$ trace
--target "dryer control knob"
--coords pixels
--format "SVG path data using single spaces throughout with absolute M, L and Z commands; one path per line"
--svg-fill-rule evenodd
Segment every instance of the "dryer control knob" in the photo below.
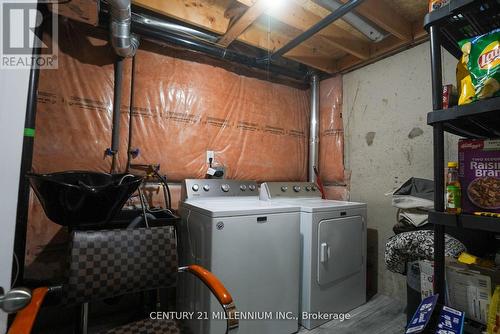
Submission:
M 311 192 L 311 186 L 307 186 L 306 185 L 305 190 L 309 192 L 310 190 Z
M 288 187 L 286 186 L 282 186 L 281 189 L 282 192 L 286 192 L 288 189 Z
M 299 192 L 301 189 L 301 187 L 299 186 L 294 186 L 293 189 L 295 192 Z
M 255 191 L 256 190 L 256 186 L 254 184 L 250 184 L 252 185 L 249 185 L 249 190 L 251 191 Z
M 196 192 L 199 190 L 199 185 L 198 184 L 194 184 L 192 187 L 192 190 Z
M 247 188 L 247 186 L 243 184 L 241 186 L 240 184 L 240 189 L 241 191 L 245 191 Z
M 207 184 L 206 183 L 203 187 L 204 192 L 205 191 L 209 191 L 210 190 L 210 186 Z
M 225 184 L 221 185 L 221 190 L 224 192 L 228 192 L 230 190 L 230 186 L 228 184 Z
M 312 186 L 312 191 L 316 191 L 317 189 L 317 187 L 316 186 Z

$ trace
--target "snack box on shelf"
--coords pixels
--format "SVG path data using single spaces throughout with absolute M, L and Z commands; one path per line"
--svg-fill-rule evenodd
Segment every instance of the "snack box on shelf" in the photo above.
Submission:
M 481 139 L 461 139 L 459 142 L 459 178 L 462 189 L 462 211 L 466 213 L 483 212 L 491 212 L 500 213 L 500 139 L 491 140 Z

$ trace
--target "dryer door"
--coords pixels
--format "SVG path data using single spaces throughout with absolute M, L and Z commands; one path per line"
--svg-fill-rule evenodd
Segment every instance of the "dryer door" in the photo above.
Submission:
M 362 216 L 347 217 L 323 220 L 319 223 L 318 230 L 318 267 L 317 280 L 320 285 L 325 285 L 352 275 L 362 270 L 364 260 L 363 255 L 363 237 L 365 239 Z

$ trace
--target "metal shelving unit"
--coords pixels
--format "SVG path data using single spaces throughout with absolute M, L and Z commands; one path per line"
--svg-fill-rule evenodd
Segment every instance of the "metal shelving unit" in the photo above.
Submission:
M 451 133 L 464 137 L 471 138 L 492 138 L 500 137 L 500 114 L 498 111 L 500 103 L 500 97 L 496 97 L 461 106 L 457 106 L 447 109 L 432 112 L 428 114 L 427 120 L 429 125 L 433 125 L 439 123 L 443 123 L 444 130 Z
M 464 214 L 460 215 L 449 214 L 445 212 L 429 212 L 429 220 L 431 224 L 437 225 L 441 225 L 447 227 L 463 228 L 467 229 L 500 233 L 500 219 L 492 217 L 477 216 L 468 214 Z
M 448 109 L 442 109 L 442 60 L 441 47 L 443 47 L 458 59 L 461 55 L 461 51 L 458 46 L 458 41 L 485 33 L 500 27 L 500 0 L 452 0 L 449 4 L 426 15 L 424 25 L 430 36 L 433 112 L 428 113 L 428 124 L 433 126 L 433 138 L 435 197 L 435 211 L 430 213 L 429 220 L 434 226 L 435 293 L 439 293 L 439 302 L 444 304 L 445 274 L 444 249 L 444 235 L 446 227 L 456 227 L 468 229 L 495 232 L 500 232 L 500 219 L 462 214 L 463 215 L 453 215 L 445 213 L 444 191 L 445 185 L 444 172 L 445 168 L 444 153 L 444 131 L 470 138 L 485 138 L 500 137 L 500 98 L 494 98 Z

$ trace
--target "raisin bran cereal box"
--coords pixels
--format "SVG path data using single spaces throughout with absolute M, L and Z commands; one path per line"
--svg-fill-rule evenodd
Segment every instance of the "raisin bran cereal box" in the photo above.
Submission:
M 462 212 L 471 213 L 479 211 L 500 213 L 500 139 L 492 140 L 483 140 L 461 139 L 459 142 L 459 178 L 462 189 Z

